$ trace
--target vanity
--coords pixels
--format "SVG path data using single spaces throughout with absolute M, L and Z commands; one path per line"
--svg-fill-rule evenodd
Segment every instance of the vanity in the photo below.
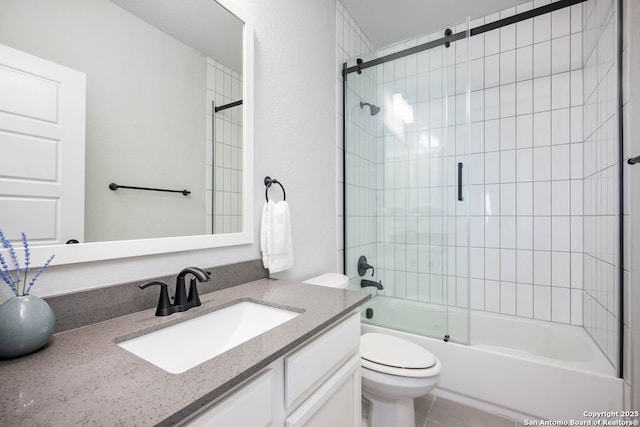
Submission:
M 271 279 L 262 279 L 200 296 L 203 304 L 186 312 L 156 318 L 152 309 L 54 335 L 50 344 L 42 350 L 22 358 L 0 361 L 4 392 L 0 396 L 0 420 L 8 425 L 79 425 L 83 424 L 148 426 L 155 425 L 217 426 L 234 425 L 360 425 L 360 358 L 358 352 L 360 333 L 359 305 L 369 298 L 369 294 L 321 287 Z M 241 300 L 281 308 L 294 309 L 300 313 L 290 320 L 180 374 L 172 374 L 120 347 L 118 343 L 131 337 L 167 327 L 231 305 Z M 233 329 L 234 325 L 221 324 L 219 328 Z M 339 421 L 331 419 L 341 413 Z
M 292 427 L 303 426 L 358 426 L 361 420 L 360 361 L 358 350 L 360 334 L 360 316 L 356 309 L 327 328 L 256 374 L 219 402 L 214 402 L 179 425 L 194 427 L 203 426 L 250 426 L 283 425 Z

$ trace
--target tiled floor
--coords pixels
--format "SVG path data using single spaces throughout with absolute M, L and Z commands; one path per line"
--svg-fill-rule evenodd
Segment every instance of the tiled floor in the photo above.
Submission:
M 514 420 L 497 415 L 430 394 L 415 401 L 415 406 L 416 427 L 522 427 L 524 425 Z M 363 402 L 363 418 L 362 427 L 368 427 L 368 423 L 364 414 L 368 414 L 368 405 Z

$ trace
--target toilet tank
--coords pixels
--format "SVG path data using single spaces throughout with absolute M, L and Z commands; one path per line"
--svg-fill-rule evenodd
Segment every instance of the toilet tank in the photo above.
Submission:
M 345 275 L 338 273 L 327 273 L 322 275 L 311 278 L 307 280 L 303 281 L 303 283 L 322 286 L 344 289 L 348 288 L 349 282 L 349 278 Z

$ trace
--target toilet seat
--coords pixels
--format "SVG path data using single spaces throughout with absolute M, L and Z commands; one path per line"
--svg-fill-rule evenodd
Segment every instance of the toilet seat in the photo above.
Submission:
M 375 333 L 367 333 L 361 336 L 360 350 L 363 367 L 375 371 L 392 375 L 408 377 L 430 377 L 440 373 L 440 363 L 429 351 L 409 341 L 390 335 Z

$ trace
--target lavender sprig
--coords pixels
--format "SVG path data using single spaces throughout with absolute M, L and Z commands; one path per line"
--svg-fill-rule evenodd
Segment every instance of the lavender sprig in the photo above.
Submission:
M 29 273 L 30 257 L 30 249 L 28 244 L 27 237 L 25 232 L 21 233 L 23 245 L 25 253 L 25 266 L 24 271 L 23 290 L 23 294 L 26 286 L 28 271 Z
M 20 267 L 16 252 L 15 250 L 9 241 L 3 236 L 2 235 L 3 241 L 3 246 L 8 249 L 9 249 L 10 253 L 15 265 L 16 271 L 17 273 L 20 269 Z
M 5 283 L 7 283 L 11 290 L 18 296 L 18 293 L 15 285 L 12 280 L 12 277 L 8 274 L 8 270 L 4 259 L 1 254 L 0 257 L 0 264 L 2 264 L 3 270 L 4 271 L 0 271 L 0 275 Z
M 17 292 L 17 286 L 19 283 L 19 266 L 16 254 L 11 243 L 5 236 L 0 228 L 0 240 L 4 249 L 9 249 L 11 255 L 15 264 L 16 268 L 16 276 L 15 280 L 13 276 L 10 272 L 7 264 L 5 259 L 0 254 L 0 262 L 3 268 L 3 272 L 11 282 L 10 287 Z
M 3 256 L 0 253 L 0 265 L 2 266 L 2 270 L 0 270 L 0 276 L 4 282 L 8 285 L 15 295 L 18 296 L 18 291 L 15 285 L 17 285 L 9 271 L 7 264 Z
M 15 266 L 15 278 L 10 269 L 4 256 L 0 253 L 0 278 L 6 283 L 16 296 L 22 296 L 29 295 L 32 287 L 40 275 L 49 265 L 56 255 L 53 255 L 49 258 L 33 277 L 27 286 L 27 280 L 30 269 L 31 261 L 31 253 L 26 234 L 21 232 L 24 251 L 25 263 L 25 268 L 21 270 L 16 252 L 11 243 L 0 228 L 0 243 L 4 249 L 8 249 Z M 19 288 L 22 283 L 22 289 Z
M 23 295 L 29 295 L 30 293 L 31 288 L 39 276 L 49 265 L 53 259 L 54 259 L 55 255 L 52 255 L 44 264 L 38 271 L 31 280 L 28 286 L 28 288 L 25 294 Z

